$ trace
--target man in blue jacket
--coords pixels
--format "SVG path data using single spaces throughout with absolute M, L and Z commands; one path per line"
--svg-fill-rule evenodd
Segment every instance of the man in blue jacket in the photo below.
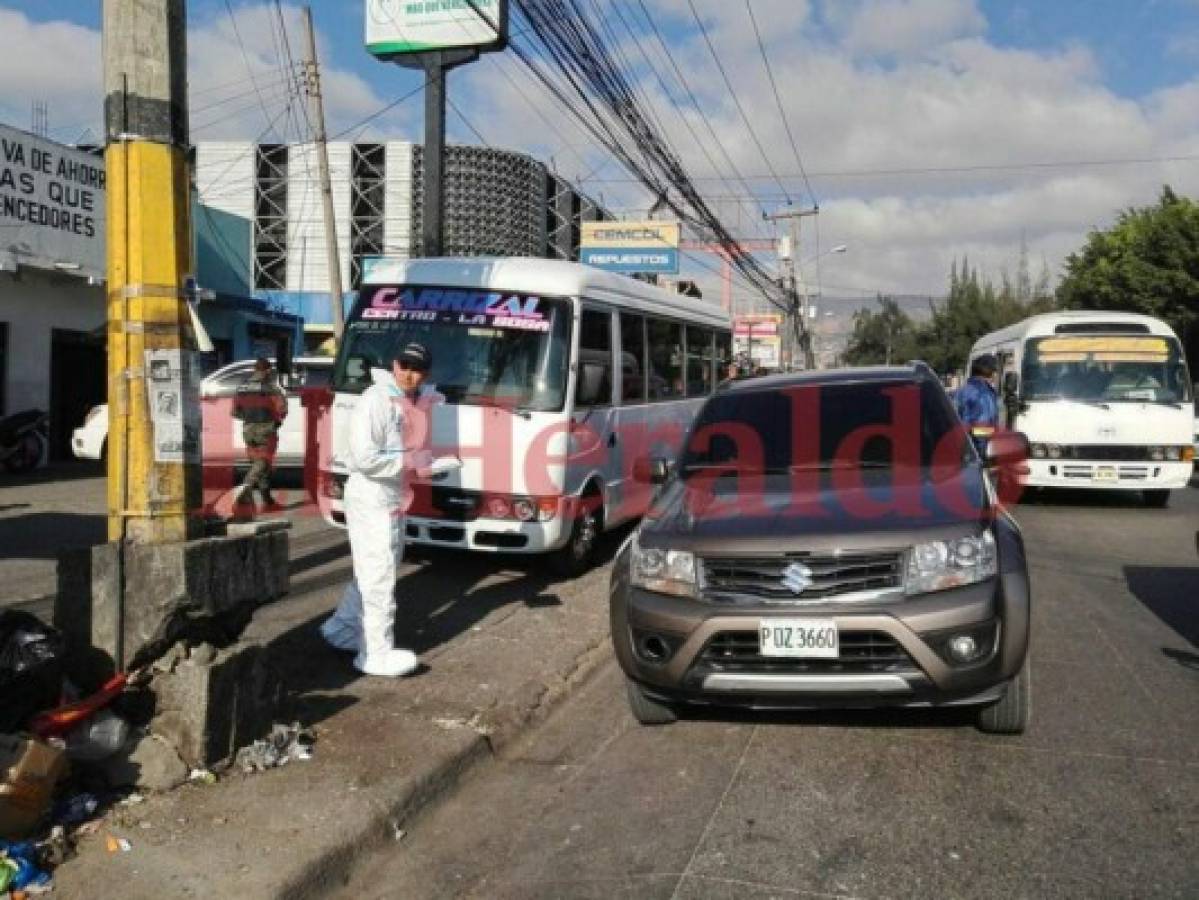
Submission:
M 969 379 L 956 395 L 955 404 L 958 415 L 970 434 L 980 454 L 985 452 L 986 445 L 998 425 L 999 415 L 998 396 L 993 381 L 997 366 L 995 356 L 985 353 L 973 361 Z

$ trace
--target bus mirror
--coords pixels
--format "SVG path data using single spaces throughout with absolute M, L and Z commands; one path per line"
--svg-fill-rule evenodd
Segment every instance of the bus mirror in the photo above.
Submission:
M 576 398 L 577 404 L 581 406 L 591 406 L 608 399 L 602 395 L 605 384 L 605 367 L 599 364 L 583 362 L 580 367 L 579 383 Z
M 1018 395 L 1019 385 L 1019 376 L 1014 372 L 1008 371 L 1003 377 L 1003 393 L 1006 398 L 1014 398 Z

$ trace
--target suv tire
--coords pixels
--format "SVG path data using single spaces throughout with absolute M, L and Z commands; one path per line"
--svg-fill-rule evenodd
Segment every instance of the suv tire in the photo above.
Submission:
M 1164 508 L 1168 507 L 1171 491 L 1168 489 L 1143 490 L 1143 499 L 1145 506 L 1152 508 Z
M 631 680 L 626 679 L 626 685 L 628 702 L 631 712 L 640 724 L 648 726 L 672 724 L 679 718 L 675 709 L 669 705 L 653 699 L 647 696 L 639 685 Z
M 1027 656 L 1019 673 L 1006 687 L 1004 695 L 999 701 L 980 710 L 977 715 L 976 725 L 979 730 L 987 733 L 1016 735 L 1024 732 L 1028 726 L 1031 714 L 1031 666 Z

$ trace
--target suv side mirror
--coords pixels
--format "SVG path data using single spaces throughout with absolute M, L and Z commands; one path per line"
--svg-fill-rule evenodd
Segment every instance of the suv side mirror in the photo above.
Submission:
M 1018 464 L 1028 459 L 1031 454 L 1031 449 L 1029 441 L 1023 433 L 1008 431 L 996 431 L 987 443 L 984 464 L 990 468 Z
M 669 480 L 670 474 L 670 465 L 668 461 L 659 457 L 650 458 L 642 457 L 635 461 L 632 474 L 634 479 L 637 483 L 660 485 Z
M 1003 379 L 1002 388 L 1005 398 L 1013 399 L 1018 395 L 1019 387 L 1019 377 L 1017 373 L 1012 370 L 1004 374 Z

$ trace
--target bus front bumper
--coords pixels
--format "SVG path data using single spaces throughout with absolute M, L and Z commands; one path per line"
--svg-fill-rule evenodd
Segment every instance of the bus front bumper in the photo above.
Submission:
M 1148 461 L 1116 462 L 1056 459 L 1028 459 L 1028 474 L 1021 479 L 1026 487 L 1047 487 L 1134 490 L 1153 490 L 1186 488 L 1194 470 L 1191 462 Z

